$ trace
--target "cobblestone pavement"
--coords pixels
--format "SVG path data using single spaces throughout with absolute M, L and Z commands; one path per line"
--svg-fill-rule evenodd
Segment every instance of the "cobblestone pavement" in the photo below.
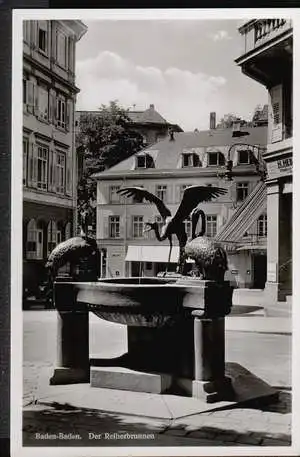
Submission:
M 291 393 L 289 389 L 281 390 L 278 399 L 269 404 L 254 404 L 246 406 L 232 407 L 223 410 L 207 412 L 170 420 L 151 419 L 135 416 L 128 416 L 96 410 L 81 408 L 76 408 L 71 405 L 60 403 L 44 404 L 39 398 L 39 393 L 42 388 L 43 383 L 48 382 L 52 368 L 50 364 L 25 363 L 24 367 L 23 418 L 23 435 L 24 445 L 45 446 L 177 446 L 289 446 L 291 442 Z

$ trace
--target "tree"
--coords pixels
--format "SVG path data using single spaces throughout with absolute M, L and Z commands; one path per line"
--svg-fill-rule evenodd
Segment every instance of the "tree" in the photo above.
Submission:
M 78 185 L 78 211 L 89 210 L 90 225 L 95 225 L 96 180 L 90 177 L 92 174 L 109 168 L 113 166 L 137 152 L 143 147 L 143 140 L 142 136 L 131 128 L 131 122 L 128 116 L 128 111 L 119 106 L 116 101 L 112 101 L 109 105 L 102 105 L 97 113 L 81 114 L 79 125 L 79 130 L 76 136 L 76 146 L 78 156 L 83 158 L 83 168 L 80 173 Z

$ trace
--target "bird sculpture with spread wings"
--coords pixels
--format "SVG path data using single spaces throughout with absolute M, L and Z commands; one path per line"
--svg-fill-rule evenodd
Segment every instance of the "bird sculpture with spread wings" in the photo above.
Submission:
M 157 209 L 163 220 L 164 224 L 160 232 L 159 231 L 157 222 L 147 222 L 145 225 L 149 227 L 144 231 L 154 230 L 158 241 L 169 240 L 170 247 L 167 265 L 169 264 L 171 256 L 172 246 L 172 235 L 175 234 L 178 239 L 180 251 L 177 269 L 177 272 L 182 273 L 185 259 L 184 249 L 187 241 L 187 237 L 184 222 L 188 217 L 192 211 L 199 203 L 211 201 L 212 199 L 225 194 L 227 190 L 222 188 L 211 186 L 198 186 L 196 185 L 185 188 L 181 202 L 175 214 L 172 216 L 171 212 L 160 198 L 148 191 L 140 187 L 124 187 L 117 192 L 126 197 L 134 197 L 138 199 L 142 202 L 145 200 L 156 205 Z

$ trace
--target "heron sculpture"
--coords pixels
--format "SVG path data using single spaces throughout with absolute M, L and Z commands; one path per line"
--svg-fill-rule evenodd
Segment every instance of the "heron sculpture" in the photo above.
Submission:
M 157 222 L 148 222 L 144 224 L 147 226 L 144 231 L 154 230 L 157 240 L 162 241 L 168 238 L 170 246 L 168 258 L 167 267 L 170 262 L 172 247 L 172 236 L 176 234 L 179 244 L 179 258 L 177 268 L 177 273 L 182 273 L 185 261 L 185 253 L 184 249 L 187 241 L 187 237 L 184 222 L 193 210 L 199 203 L 211 201 L 212 199 L 224 194 L 228 191 L 222 188 L 210 186 L 198 186 L 196 185 L 185 188 L 182 199 L 176 213 L 172 216 L 171 212 L 166 206 L 162 200 L 155 195 L 141 187 L 124 187 L 117 192 L 126 197 L 134 197 L 138 199 L 142 202 L 145 200 L 156 205 L 157 209 L 163 220 L 163 225 L 159 233 L 159 227 Z
M 185 256 L 194 260 L 199 273 L 203 279 L 219 281 L 223 281 L 225 273 L 228 268 L 227 256 L 225 251 L 222 246 L 204 235 L 206 231 L 206 220 L 204 211 L 197 206 L 191 213 L 192 231 L 191 239 L 187 241 L 185 248 Z M 202 223 L 200 232 L 196 235 L 196 229 L 200 216 Z

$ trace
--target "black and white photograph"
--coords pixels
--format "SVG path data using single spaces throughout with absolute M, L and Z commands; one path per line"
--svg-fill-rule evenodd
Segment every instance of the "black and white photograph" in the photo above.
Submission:
M 46 11 L 29 10 L 14 11 L 13 34 L 12 275 L 12 446 L 17 456 L 82 456 L 116 455 L 295 455 L 294 418 L 292 352 L 294 327 L 293 296 L 293 91 L 294 58 L 293 37 L 296 21 L 288 10 L 241 10 L 222 12 L 199 10 L 75 10 Z

